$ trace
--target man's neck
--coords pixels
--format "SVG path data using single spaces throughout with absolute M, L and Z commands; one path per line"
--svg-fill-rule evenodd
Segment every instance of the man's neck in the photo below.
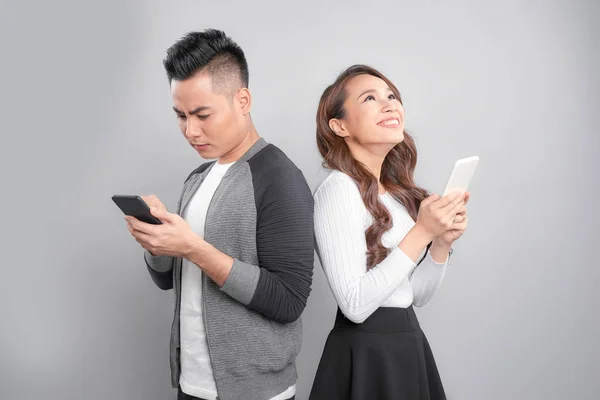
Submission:
M 218 164 L 227 164 L 232 163 L 240 159 L 260 138 L 253 124 L 251 122 L 249 132 L 245 136 L 243 140 L 233 149 L 229 152 L 218 159 Z

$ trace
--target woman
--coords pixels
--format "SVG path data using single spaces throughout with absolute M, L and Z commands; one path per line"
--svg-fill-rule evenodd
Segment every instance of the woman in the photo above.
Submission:
M 467 224 L 466 207 L 469 195 L 455 193 L 442 197 L 429 194 L 414 184 L 413 174 L 416 163 L 416 150 L 413 140 L 404 130 L 404 111 L 398 89 L 382 74 L 369 66 L 357 65 L 347 69 L 323 92 L 317 114 L 317 143 L 325 165 L 332 171 L 315 192 L 315 232 L 318 255 L 328 281 L 339 307 L 334 327 L 328 337 L 309 399 L 320 400 L 350 399 L 357 400 L 385 399 L 446 399 L 445 394 L 431 350 L 414 313 L 413 306 L 422 306 L 430 300 L 442 282 L 452 244 L 465 231 Z

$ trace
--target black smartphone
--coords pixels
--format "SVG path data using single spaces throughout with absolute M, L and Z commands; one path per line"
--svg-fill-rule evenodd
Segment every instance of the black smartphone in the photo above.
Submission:
M 162 223 L 161 221 L 152 215 L 149 207 L 140 196 L 134 195 L 113 195 L 112 199 L 125 215 L 131 216 L 141 221 L 151 224 L 157 225 Z

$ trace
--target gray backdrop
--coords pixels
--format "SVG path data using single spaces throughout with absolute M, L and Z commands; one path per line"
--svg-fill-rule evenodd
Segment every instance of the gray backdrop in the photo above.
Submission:
M 189 30 L 220 27 L 240 43 L 248 56 L 254 105 L 253 118 L 261 135 L 284 150 L 302 169 L 313 191 L 325 175 L 315 143 L 315 111 L 320 94 L 342 69 L 354 63 L 367 63 L 383 71 L 398 85 L 405 102 L 407 127 L 416 137 L 420 156 L 416 177 L 421 186 L 440 192 L 455 159 L 478 154 L 482 161 L 473 181 L 469 232 L 456 246 L 444 285 L 427 307 L 416 310 L 433 347 L 450 399 L 596 399 L 600 390 L 600 325 L 597 320 L 600 276 L 598 248 L 598 167 L 599 133 L 600 7 L 598 1 L 443 2 L 426 1 L 344 2 L 344 6 L 324 1 L 293 2 L 221 1 L 2 2 L 0 12 L 2 127 L 1 161 L 2 239 L 0 399 L 174 399 L 175 393 L 169 388 L 168 343 L 173 294 L 158 290 L 147 275 L 139 246 L 130 238 L 120 212 L 109 199 L 113 193 L 156 194 L 173 208 L 184 177 L 202 161 L 179 134 L 161 61 L 167 47 Z M 313 288 L 304 316 L 304 344 L 299 359 L 298 400 L 305 400 L 336 308 L 320 266 L 316 263 Z

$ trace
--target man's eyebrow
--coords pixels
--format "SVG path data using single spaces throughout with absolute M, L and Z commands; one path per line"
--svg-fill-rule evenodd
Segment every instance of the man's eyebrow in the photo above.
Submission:
M 211 108 L 210 106 L 200 106 L 189 112 L 190 115 L 193 115 L 203 111 L 205 111 Z M 173 110 L 178 114 L 184 115 L 183 114 L 185 113 L 174 107 L 173 106 Z

